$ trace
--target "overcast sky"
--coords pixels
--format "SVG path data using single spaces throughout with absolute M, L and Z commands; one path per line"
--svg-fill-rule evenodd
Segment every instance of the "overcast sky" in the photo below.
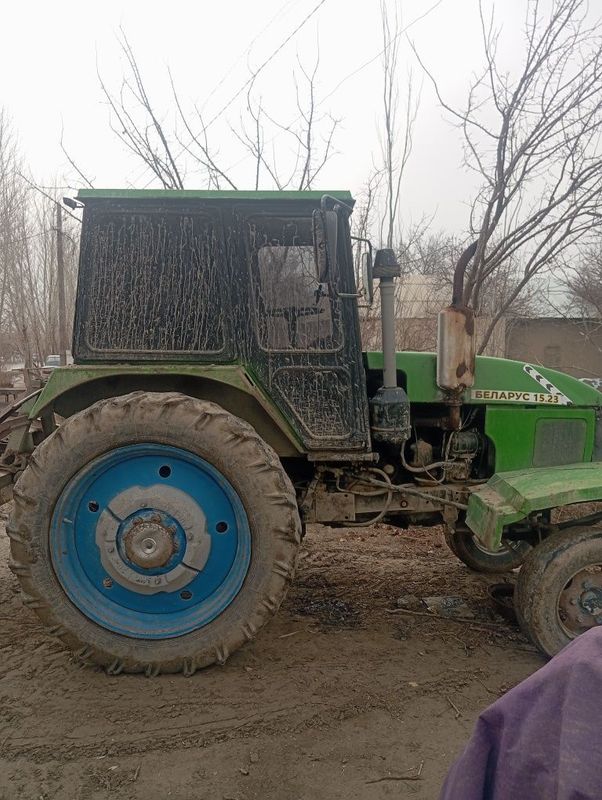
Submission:
M 132 43 L 154 104 L 168 119 L 173 110 L 166 67 L 170 67 L 182 99 L 203 107 L 206 120 L 217 115 L 247 80 L 250 68 L 255 70 L 318 5 L 318 0 L 265 0 L 259 4 L 241 0 L 214 2 L 175 0 L 104 0 L 100 3 L 50 3 L 40 0 L 3 5 L 0 102 L 12 117 L 24 154 L 36 179 L 45 182 L 73 174 L 59 148 L 61 127 L 70 153 L 99 187 L 152 186 L 151 176 L 118 142 L 108 128 L 109 113 L 96 76 L 97 65 L 108 85 L 118 89 L 124 65 L 117 38 L 121 25 Z M 350 75 L 382 49 L 379 0 L 356 2 L 327 0 L 261 74 L 256 86 L 267 108 L 284 123 L 295 118 L 292 72 L 297 56 L 310 65 L 320 47 L 319 98 L 327 97 L 319 109 L 341 119 L 334 155 L 315 188 L 347 188 L 358 193 L 380 152 L 376 124 L 380 113 L 382 81 L 380 59 Z M 434 213 L 436 226 L 459 231 L 465 227 L 473 180 L 462 167 L 459 133 L 438 105 L 428 80 L 424 79 L 403 36 L 399 74 L 402 94 L 408 68 L 414 68 L 417 83 L 424 83 L 415 134 L 416 142 L 404 187 L 402 212 L 406 220 Z M 404 0 L 398 3 L 410 36 L 451 102 L 461 102 L 472 73 L 483 64 L 476 0 L 443 0 L 428 16 L 412 25 L 437 0 Z M 212 124 L 211 135 L 220 150 L 220 164 L 231 169 L 240 188 L 252 186 L 252 163 L 228 133 L 228 124 L 237 125 L 244 93 Z M 504 0 L 498 3 L 497 18 L 504 31 L 505 53 L 509 67 L 520 62 L 519 40 L 526 0 Z M 273 140 L 274 149 L 285 159 L 289 145 L 284 134 Z M 187 181 L 188 188 L 196 188 L 193 174 Z

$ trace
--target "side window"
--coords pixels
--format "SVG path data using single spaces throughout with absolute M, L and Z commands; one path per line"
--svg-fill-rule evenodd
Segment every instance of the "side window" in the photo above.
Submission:
M 223 352 L 226 346 L 223 319 L 214 313 L 221 305 L 221 255 L 219 239 L 212 220 L 199 214 L 167 214 L 149 211 L 126 213 L 97 213 L 84 228 L 78 303 L 85 302 L 85 347 L 91 352 L 118 352 L 137 354 L 152 352 L 209 354 Z
M 311 230 L 311 220 L 295 220 L 255 219 L 249 222 L 250 263 L 254 290 L 256 328 L 260 345 L 266 350 L 277 351 L 295 350 L 300 351 L 326 351 L 336 349 L 340 344 L 337 304 L 330 286 L 320 283 L 314 255 Z

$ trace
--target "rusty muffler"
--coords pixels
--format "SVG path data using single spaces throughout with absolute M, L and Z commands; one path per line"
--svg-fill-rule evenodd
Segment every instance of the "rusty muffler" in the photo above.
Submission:
M 465 306 L 456 306 L 452 305 L 442 310 L 438 316 L 437 355 L 437 384 L 444 393 L 444 400 L 450 407 L 450 428 L 455 429 L 460 427 L 460 408 L 464 390 L 474 385 L 475 371 L 475 322 L 473 310 Z

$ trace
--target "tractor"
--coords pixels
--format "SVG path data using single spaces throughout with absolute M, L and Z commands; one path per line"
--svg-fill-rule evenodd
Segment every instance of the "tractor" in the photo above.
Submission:
M 255 636 L 278 609 L 292 580 L 305 525 L 314 523 L 346 529 L 383 522 L 398 527 L 444 525 L 449 546 L 470 568 L 492 573 L 520 569 L 514 598 L 521 628 L 546 655 L 553 655 L 579 634 L 602 622 L 602 515 L 595 504 L 602 499 L 602 394 L 571 376 L 533 364 L 475 355 L 474 314 L 461 302 L 464 264 L 455 272 L 452 304 L 439 313 L 437 353 L 396 352 L 395 282 L 401 272 L 394 253 L 351 236 L 352 196 L 349 192 L 90 190 L 68 201 L 84 208 L 72 349 L 74 364 L 53 370 L 43 388 L 9 407 L 0 417 L 0 488 L 15 501 L 8 525 L 12 569 L 20 583 L 24 602 L 79 659 L 116 673 L 192 672 L 226 659 Z M 378 280 L 383 352 L 362 352 L 359 323 Z M 363 280 L 356 280 L 354 253 L 363 249 Z

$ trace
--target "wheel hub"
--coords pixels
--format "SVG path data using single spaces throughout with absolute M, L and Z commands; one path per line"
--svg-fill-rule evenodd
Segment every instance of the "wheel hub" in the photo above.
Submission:
M 576 573 L 560 595 L 558 607 L 560 618 L 565 628 L 571 636 L 578 635 L 588 629 L 602 623 L 602 572 L 588 568 Z
M 150 487 L 132 487 L 115 496 L 109 506 L 100 516 L 96 530 L 96 543 L 99 548 L 102 563 L 108 575 L 122 585 L 145 595 L 165 591 L 174 592 L 183 588 L 203 570 L 211 551 L 211 539 L 207 531 L 205 514 L 199 505 L 190 496 L 171 486 L 154 485 Z
M 239 497 L 227 479 L 208 462 L 185 450 L 153 443 L 122 446 L 96 459 L 74 476 L 59 498 L 52 520 L 52 562 L 56 575 L 71 600 L 86 616 L 108 630 L 135 638 L 160 639 L 180 636 L 197 629 L 219 616 L 238 594 L 247 573 L 251 552 L 251 537 L 247 517 Z
M 169 529 L 156 522 L 147 522 L 141 521 L 133 525 L 123 536 L 125 553 L 129 561 L 140 568 L 151 569 L 165 566 L 176 552 L 177 548 L 174 528 Z

